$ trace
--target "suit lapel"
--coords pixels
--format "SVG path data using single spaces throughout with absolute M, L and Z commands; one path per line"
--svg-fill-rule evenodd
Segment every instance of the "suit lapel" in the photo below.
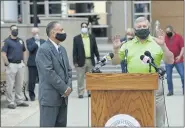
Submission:
M 84 46 L 81 34 L 79 36 L 79 41 L 81 44 L 83 49 L 84 47 Z
M 65 69 L 64 65 L 60 56 L 58 52 L 52 43 L 52 41 L 51 43 L 49 39 L 48 42 L 52 51 L 58 60 L 61 66 Z
M 90 33 L 89 35 L 90 47 L 90 53 L 92 53 L 92 50 L 91 50 L 93 46 L 93 44 L 92 39 Z M 92 54 L 91 55 L 92 57 Z

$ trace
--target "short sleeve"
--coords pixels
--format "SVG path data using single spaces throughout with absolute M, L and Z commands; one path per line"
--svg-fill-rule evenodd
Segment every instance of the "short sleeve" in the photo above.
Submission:
M 180 36 L 180 41 L 179 42 L 180 48 L 183 48 L 184 46 L 184 38 L 183 40 L 182 36 Z
M 157 66 L 160 66 L 161 61 L 164 59 L 164 53 L 161 47 L 160 48 L 160 49 L 158 53 L 155 57 L 155 60 L 154 61 Z
M 2 43 L 4 43 L 4 44 L 2 48 L 2 52 L 3 52 L 7 53 L 8 49 L 8 42 L 6 41 Z
M 124 43 L 121 47 L 119 51 L 119 56 L 120 60 L 124 60 L 125 52 L 126 47 L 126 43 Z

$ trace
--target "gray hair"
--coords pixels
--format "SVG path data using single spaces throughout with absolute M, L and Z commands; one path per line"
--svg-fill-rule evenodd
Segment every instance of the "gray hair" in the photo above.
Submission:
M 165 28 L 167 29 L 168 27 L 173 33 L 174 30 L 172 26 L 170 25 L 169 25 Z
M 137 24 L 141 22 L 147 22 L 148 26 L 149 27 L 150 27 L 150 23 L 146 17 L 142 16 L 140 17 L 139 17 L 135 20 L 134 25 L 135 27 L 136 25 Z
M 49 38 L 50 36 L 50 32 L 52 31 L 56 24 L 59 24 L 59 22 L 55 21 L 53 21 L 49 23 L 46 28 L 46 33 Z

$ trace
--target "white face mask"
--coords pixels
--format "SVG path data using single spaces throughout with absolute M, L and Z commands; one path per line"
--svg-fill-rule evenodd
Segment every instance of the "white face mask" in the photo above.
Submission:
M 40 38 L 38 34 L 37 34 L 34 36 L 35 40 L 40 40 Z
M 86 34 L 88 32 L 88 28 L 82 28 L 81 31 L 82 33 Z

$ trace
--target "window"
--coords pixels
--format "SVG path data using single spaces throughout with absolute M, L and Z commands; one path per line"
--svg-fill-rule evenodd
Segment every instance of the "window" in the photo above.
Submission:
M 38 2 L 44 2 L 46 0 L 35 0 Z M 33 2 L 33 0 L 28 0 L 31 2 Z
M 37 14 L 45 14 L 45 6 L 42 4 L 37 4 Z M 33 4 L 31 4 L 30 7 L 30 14 L 33 14 Z
M 61 14 L 61 4 L 49 4 L 49 14 Z
M 145 16 L 151 23 L 152 18 L 151 20 L 151 1 L 135 1 L 137 0 L 133 1 L 133 24 L 135 20 L 135 19 L 141 16 Z
M 133 5 L 136 7 L 134 7 L 135 9 L 135 13 L 149 13 L 150 11 L 150 4 L 148 3 L 144 3 L 142 4 L 137 4 Z

